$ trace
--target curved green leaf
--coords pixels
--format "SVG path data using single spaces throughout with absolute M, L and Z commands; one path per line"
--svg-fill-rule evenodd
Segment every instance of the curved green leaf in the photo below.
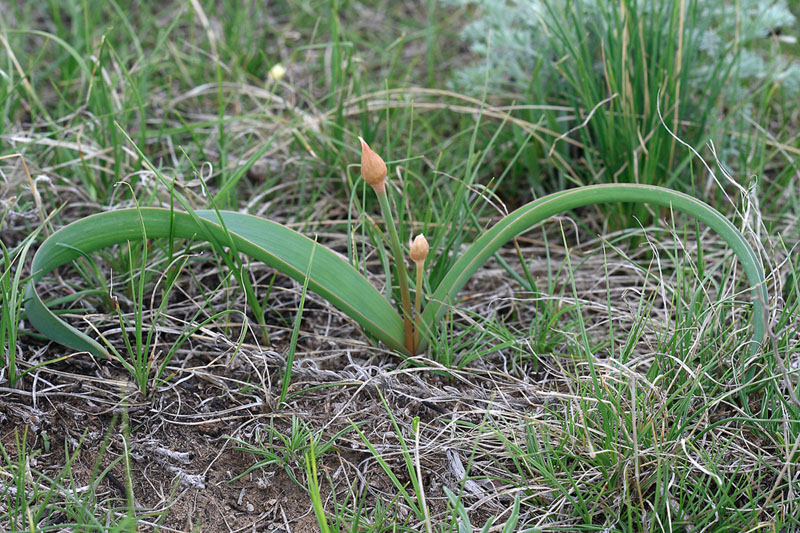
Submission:
M 33 326 L 53 340 L 76 350 L 89 352 L 99 356 L 109 356 L 107 350 L 98 342 L 64 322 L 45 305 L 37 291 L 36 283 L 56 268 L 81 256 L 112 245 L 143 239 L 143 230 L 148 238 L 168 237 L 205 239 L 217 245 L 231 243 L 241 252 L 267 264 L 298 281 L 303 282 L 306 272 L 310 272 L 308 287 L 356 321 L 364 331 L 373 335 L 392 349 L 405 353 L 403 321 L 387 300 L 352 266 L 332 251 L 297 232 L 279 224 L 262 218 L 235 212 L 221 211 L 222 226 L 214 211 L 196 211 L 192 214 L 159 208 L 118 210 L 90 216 L 67 225 L 46 239 L 34 256 L 32 266 L 33 276 L 26 293 L 26 313 Z M 312 253 L 315 259 L 309 270 Z
M 751 343 L 751 354 L 759 349 L 765 334 L 765 319 L 764 306 L 767 300 L 764 272 L 757 256 L 745 238 L 729 220 L 709 205 L 689 195 L 657 186 L 633 184 L 604 184 L 583 187 L 555 193 L 529 203 L 506 216 L 476 240 L 454 264 L 431 295 L 421 318 L 430 327 L 435 326 L 473 273 L 500 248 L 516 236 L 528 230 L 533 226 L 565 211 L 592 204 L 625 202 L 654 204 L 671 208 L 692 215 L 718 233 L 738 257 L 753 291 L 753 337 Z
M 265 263 L 301 282 L 305 279 L 313 251 L 315 260 L 311 266 L 308 287 L 354 319 L 363 329 L 385 343 L 390 348 L 406 354 L 402 319 L 385 298 L 349 264 L 327 248 L 284 226 L 261 218 L 234 212 L 220 212 L 221 224 L 213 210 L 185 213 L 156 208 L 144 208 L 115 211 L 91 216 L 64 227 L 45 241 L 35 255 L 32 267 L 34 274 L 27 290 L 26 313 L 32 324 L 53 340 L 70 347 L 100 355 L 109 355 L 102 345 L 64 322 L 45 306 L 36 290 L 36 282 L 54 269 L 80 256 L 117 243 L 157 237 L 202 238 L 220 246 L 231 244 L 239 251 Z M 754 325 L 751 354 L 757 351 L 765 335 L 764 305 L 767 300 L 764 274 L 757 255 L 734 225 L 718 212 L 694 197 L 668 189 L 649 185 L 612 184 L 585 187 L 556 193 L 532 202 L 510 214 L 481 236 L 456 262 L 433 293 L 421 319 L 429 328 L 437 323 L 471 275 L 504 244 L 544 220 L 564 211 L 591 204 L 623 202 L 648 203 L 669 207 L 692 215 L 716 231 L 739 258 L 753 291 Z

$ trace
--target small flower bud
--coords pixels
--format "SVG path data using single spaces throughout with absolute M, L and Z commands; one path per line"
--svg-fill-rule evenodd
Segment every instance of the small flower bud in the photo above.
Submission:
M 361 156 L 361 173 L 365 181 L 378 193 L 384 192 L 385 188 L 385 182 L 387 175 L 387 168 L 383 159 L 370 148 L 363 138 L 359 137 L 361 144 L 362 151 Z
M 419 233 L 412 242 L 410 249 L 410 257 L 415 263 L 419 264 L 424 263 L 429 252 L 429 244 L 423 235 Z
M 268 75 L 269 81 L 276 82 L 282 78 L 286 73 L 286 69 L 281 63 L 277 63 L 269 70 Z

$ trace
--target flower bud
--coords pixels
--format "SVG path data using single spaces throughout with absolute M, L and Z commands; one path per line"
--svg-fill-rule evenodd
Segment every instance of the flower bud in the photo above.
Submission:
M 361 173 L 364 179 L 377 193 L 381 193 L 385 191 L 385 182 L 387 175 L 387 168 L 383 159 L 370 148 L 363 138 L 359 137 L 362 149 L 361 156 Z
M 269 70 L 268 75 L 269 81 L 276 82 L 282 78 L 286 73 L 286 69 L 281 63 L 277 63 Z
M 412 242 L 410 249 L 410 257 L 415 263 L 419 264 L 424 263 L 429 252 L 429 244 L 423 235 L 419 233 Z

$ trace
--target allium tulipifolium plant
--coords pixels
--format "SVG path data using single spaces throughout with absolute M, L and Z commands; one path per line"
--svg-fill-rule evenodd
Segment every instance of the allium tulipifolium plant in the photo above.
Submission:
M 456 303 L 458 293 L 472 275 L 502 246 L 542 221 L 565 211 L 593 204 L 628 202 L 652 204 L 687 213 L 707 225 L 721 236 L 739 258 L 753 293 L 753 331 L 751 353 L 758 351 L 765 334 L 764 304 L 767 300 L 764 273 L 757 256 L 740 231 L 718 211 L 692 196 L 657 186 L 632 184 L 610 184 L 586 186 L 554 193 L 531 202 L 506 216 L 475 240 L 457 260 L 427 298 L 422 295 L 424 266 L 430 247 L 423 236 L 417 236 L 410 247 L 409 256 L 415 265 L 415 302 L 412 308 L 406 256 L 395 226 L 387 192 L 387 169 L 383 160 L 360 138 L 362 151 L 361 169 L 363 178 L 376 192 L 388 231 L 389 245 L 399 286 L 401 304 L 399 311 L 350 264 L 328 248 L 285 226 L 262 218 L 231 211 L 193 211 L 181 196 L 177 195 L 187 212 L 163 208 L 124 209 L 90 216 L 67 225 L 46 239 L 35 254 L 32 265 L 32 280 L 27 289 L 26 313 L 32 324 L 49 338 L 73 349 L 107 357 L 113 356 L 105 346 L 66 323 L 44 304 L 36 283 L 59 266 L 103 248 L 116 244 L 155 238 L 203 239 L 219 250 L 231 249 L 263 262 L 302 283 L 357 322 L 363 331 L 402 355 L 412 355 L 423 351 L 448 307 Z

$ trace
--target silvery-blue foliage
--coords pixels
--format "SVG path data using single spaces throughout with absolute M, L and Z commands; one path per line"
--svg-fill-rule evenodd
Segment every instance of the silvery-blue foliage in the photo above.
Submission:
M 460 90 L 480 91 L 486 83 L 493 90 L 511 89 L 524 91 L 529 86 L 531 73 L 535 72 L 549 84 L 559 82 L 559 76 L 553 65 L 564 51 L 552 37 L 553 18 L 569 9 L 581 9 L 588 31 L 601 35 L 609 30 L 610 0 L 441 0 L 445 4 L 474 6 L 478 17 L 463 29 L 462 38 L 469 44 L 471 51 L 486 59 L 456 71 L 452 84 Z M 732 62 L 730 76 L 739 83 L 728 84 L 726 97 L 737 98 L 749 83 L 767 80 L 781 84 L 789 97 L 800 95 L 800 65 L 786 57 L 772 56 L 765 51 L 772 48 L 765 40 L 779 30 L 792 33 L 797 23 L 785 0 L 739 0 L 733 3 L 726 0 L 690 0 L 686 3 L 696 7 L 698 20 L 705 21 L 699 35 L 691 35 L 692 27 L 684 42 L 698 42 L 698 55 L 690 77 L 701 87 L 712 73 L 727 62 Z M 640 17 L 669 13 L 676 0 L 623 0 L 628 9 L 635 9 Z

